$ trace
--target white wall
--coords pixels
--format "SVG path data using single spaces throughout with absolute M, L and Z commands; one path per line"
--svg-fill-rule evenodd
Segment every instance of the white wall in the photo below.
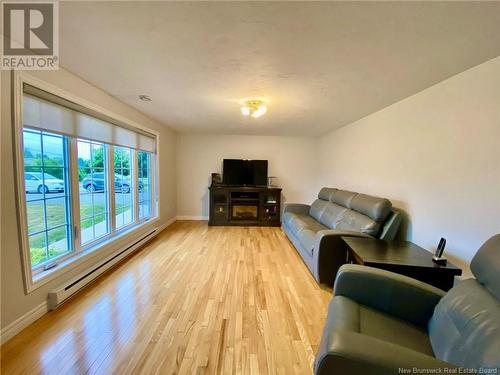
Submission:
M 278 176 L 277 182 L 283 189 L 282 200 L 290 202 L 311 202 L 316 195 L 317 158 L 316 151 L 317 139 L 305 137 L 266 136 L 222 135 L 202 135 L 180 134 L 178 138 L 177 149 L 177 200 L 178 216 L 183 217 L 208 217 L 208 187 L 210 183 L 210 173 L 215 172 L 221 172 L 223 158 L 232 158 L 263 159 L 269 160 L 268 176 Z
M 500 231 L 500 58 L 496 58 L 453 77 L 404 100 L 320 138 L 319 167 L 319 184 L 387 197 L 409 214 L 407 238 L 428 249 L 434 249 L 441 235 L 448 240 L 448 254 L 461 263 L 470 261 L 478 248 L 488 237 Z
M 46 300 L 48 292 L 91 266 L 89 261 L 85 262 L 78 267 L 66 273 L 56 280 L 50 282 L 37 289 L 28 295 L 25 294 L 21 262 L 14 184 L 14 168 L 12 138 L 11 97 L 11 74 L 7 71 L 1 71 L 1 234 L 1 325 L 2 329 L 26 313 L 38 306 Z M 31 72 L 32 75 L 64 90 L 131 120 L 158 131 L 160 139 L 160 191 L 159 226 L 176 216 L 176 192 L 175 177 L 176 173 L 175 150 L 175 143 L 176 133 L 164 126 L 115 99 L 103 91 L 93 86 L 67 71 L 61 69 L 57 71 Z M 103 252 L 99 259 L 108 255 L 110 252 Z

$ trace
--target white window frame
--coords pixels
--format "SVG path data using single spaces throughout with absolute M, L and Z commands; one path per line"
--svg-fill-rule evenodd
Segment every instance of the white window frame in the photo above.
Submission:
M 114 198 L 112 203 L 113 207 L 109 209 L 113 211 L 113 216 L 112 220 L 113 224 L 111 228 L 114 230 L 114 233 L 120 233 L 126 231 L 130 228 L 135 226 L 138 222 L 135 218 L 135 213 L 138 209 L 135 204 L 136 198 L 137 193 L 135 189 L 135 184 L 131 184 L 132 206 L 133 222 L 126 224 L 119 228 L 116 228 L 116 202 Z M 137 150 L 128 148 L 131 152 L 130 168 L 131 178 L 132 181 L 136 182 L 134 172 L 136 168 L 134 161 L 138 157 L 136 156 Z M 114 163 L 114 147 L 126 148 L 122 146 L 111 146 L 111 150 L 110 152 L 112 155 L 113 165 L 112 176 L 114 182 L 114 172 L 115 168 Z M 112 189 L 115 189 L 114 185 Z
M 67 161 L 68 165 L 68 169 L 67 178 L 70 180 L 67 182 L 70 187 L 69 195 L 70 201 L 70 207 L 66 214 L 70 213 L 69 221 L 71 222 L 73 218 L 73 205 L 71 199 L 73 195 L 73 189 L 71 168 L 71 153 L 70 149 L 71 137 L 64 142 L 67 142 L 67 149 L 68 155 L 64 155 L 70 157 Z M 52 258 L 48 262 L 32 267 L 32 273 L 34 274 L 39 273 L 42 268 L 47 264 L 49 264 L 52 262 L 63 262 L 67 259 L 73 257 L 76 251 L 70 251 L 68 252 Z M 72 229 L 71 238 L 72 248 L 74 248 L 75 240 L 74 236 L 74 232 Z M 29 239 L 27 227 L 27 222 L 25 227 L 28 246 L 28 253 L 29 251 Z M 24 202 L 25 208 L 27 211 L 27 204 L 26 195 L 24 195 Z M 22 178 L 24 184 L 24 174 L 26 173 L 23 167 L 21 178 Z M 24 138 L 24 126 L 21 132 L 21 137 Z M 23 166 L 24 168 L 24 157 L 23 159 Z M 51 131 L 47 133 L 53 134 Z M 31 260 L 30 265 L 31 267 Z
M 113 159 L 110 160 L 110 153 L 111 145 L 103 144 L 104 149 L 106 153 L 104 161 L 104 173 L 107 172 L 107 176 L 106 176 L 108 184 L 106 194 L 106 203 L 108 206 L 107 218 L 106 223 L 109 227 L 109 233 L 99 236 L 84 244 L 81 243 L 81 231 L 80 202 L 79 186 L 77 184 L 77 196 L 74 197 L 74 201 L 77 203 L 78 211 L 78 221 L 73 224 L 74 231 L 76 234 L 78 244 L 75 244 L 80 252 L 91 250 L 114 235 L 113 225 L 112 227 L 113 222 L 111 218 L 111 205 L 113 204 L 114 209 L 114 196 L 115 192 L 114 187 L 114 180 L 110 180 L 110 166 L 112 165 Z M 78 170 L 71 170 L 72 181 L 78 182 Z M 77 147 L 78 139 L 74 139 L 75 143 L 75 153 L 73 156 L 78 159 Z M 99 142 L 88 141 L 91 143 L 97 143 Z M 94 214 L 92 218 L 94 219 Z
M 160 171 L 159 157 L 160 153 L 160 134 L 156 131 L 99 106 L 94 103 L 75 95 L 37 78 L 24 71 L 12 71 L 14 114 L 14 158 L 16 166 L 15 176 L 16 180 L 18 213 L 18 227 L 20 232 L 21 250 L 25 291 L 28 294 L 45 284 L 53 280 L 93 258 L 102 258 L 111 253 L 118 242 L 138 235 L 147 226 L 152 226 L 156 224 L 159 218 L 160 197 L 158 193 L 160 188 L 158 175 Z M 111 230 L 109 234 L 84 246 L 80 246 L 80 220 L 78 172 L 78 166 L 76 145 L 77 139 L 73 137 L 69 137 L 69 165 L 71 205 L 73 231 L 72 236 L 73 248 L 70 253 L 57 258 L 58 265 L 51 269 L 41 272 L 31 267 L 27 225 L 27 211 L 24 181 L 23 124 L 23 84 L 28 84 L 102 114 L 128 126 L 153 134 L 156 139 L 156 153 L 152 153 L 151 164 L 152 213 L 149 219 L 144 221 L 137 221 L 116 230 L 114 223 L 115 218 L 114 185 L 114 160 L 113 145 L 108 145 L 108 181 L 109 186 L 108 207 L 109 211 L 108 219 Z M 136 155 L 137 151 L 133 150 L 133 160 L 137 161 Z M 134 191 L 134 202 L 137 202 L 137 195 Z M 134 211 L 138 211 L 138 207 L 134 207 Z
M 155 173 L 150 173 L 149 177 L 150 183 L 149 190 L 150 188 L 150 197 L 149 201 L 151 206 L 150 207 L 150 215 L 146 217 L 140 218 L 140 207 L 139 194 L 136 194 L 135 205 L 137 207 L 137 211 L 135 214 L 135 219 L 138 223 L 143 222 L 150 220 L 153 215 L 154 211 L 154 183 L 153 174 Z M 138 182 L 138 177 L 137 175 L 139 171 L 139 159 L 136 154 L 141 151 L 136 151 L 135 163 L 134 163 L 136 171 L 134 176 L 134 180 Z M 155 170 L 154 167 L 153 159 L 155 159 L 154 154 L 148 152 L 149 156 L 149 162 L 150 170 Z

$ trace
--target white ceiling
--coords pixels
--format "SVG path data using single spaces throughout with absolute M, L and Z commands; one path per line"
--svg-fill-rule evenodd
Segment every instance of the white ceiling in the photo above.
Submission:
M 358 2 L 60 2 L 60 43 L 61 65 L 137 109 L 181 132 L 249 134 L 319 135 L 352 122 L 471 67 L 500 55 L 500 2 L 400 2 L 396 3 Z M 245 118 L 239 112 L 238 99 L 249 96 L 265 97 L 269 103 L 269 113 L 259 119 Z M 140 93 L 153 97 L 153 102 L 141 102 L 137 97 Z

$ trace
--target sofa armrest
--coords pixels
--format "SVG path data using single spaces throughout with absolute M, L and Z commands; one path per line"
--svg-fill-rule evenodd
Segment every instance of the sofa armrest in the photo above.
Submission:
M 425 327 L 432 315 L 436 305 L 445 294 L 442 290 L 412 278 L 391 272 L 375 268 L 358 265 L 346 264 L 340 268 L 335 281 L 334 290 L 334 296 L 340 295 L 354 300 L 359 303 L 400 318 Z
M 289 212 L 293 213 L 304 214 L 309 214 L 310 206 L 310 205 L 303 204 L 297 203 L 288 203 L 286 204 L 285 204 L 283 213 Z
M 455 368 L 455 366 L 423 353 L 369 336 L 353 332 L 333 330 L 324 334 L 316 359 L 314 375 L 336 375 L 365 374 L 378 375 L 399 374 L 402 369 L 409 369 L 409 374 L 413 368 Z
M 321 230 L 317 232 L 316 237 L 318 241 L 318 239 L 320 240 L 326 237 L 330 237 L 334 236 L 339 237 L 345 236 L 343 237 L 358 237 L 373 238 L 373 237 L 367 234 L 360 232 L 344 230 L 330 229 L 326 230 Z
M 399 229 L 402 219 L 402 215 L 400 211 L 393 208 L 388 218 L 383 225 L 381 232 L 378 238 L 383 240 L 387 240 L 389 241 L 394 240 Z
M 313 255 L 313 274 L 318 282 L 329 285 L 333 285 L 338 269 L 347 262 L 347 246 L 340 237 L 345 236 L 373 238 L 370 236 L 361 232 L 331 229 L 329 230 L 321 230 L 316 233 Z

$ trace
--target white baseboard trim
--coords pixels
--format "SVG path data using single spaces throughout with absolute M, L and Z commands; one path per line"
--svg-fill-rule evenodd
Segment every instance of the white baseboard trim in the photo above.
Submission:
M 158 226 L 158 233 L 159 233 L 165 229 L 176 221 L 177 221 L 177 217 L 172 217 L 172 218 L 168 220 L 163 224 Z
M 40 318 L 49 311 L 47 301 L 45 301 L 20 317 L 11 323 L 1 330 L 0 335 L 0 343 L 3 344 L 5 343 L 25 328 Z
M 177 215 L 177 220 L 195 220 L 206 221 L 208 220 L 208 216 L 197 216 L 183 215 L 179 215 L 178 217 Z

